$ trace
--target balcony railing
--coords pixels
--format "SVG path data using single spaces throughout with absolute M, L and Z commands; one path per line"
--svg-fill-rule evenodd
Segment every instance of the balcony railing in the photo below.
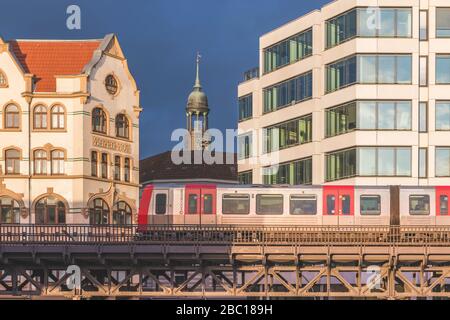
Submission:
M 259 68 L 257 67 L 252 69 L 251 69 L 245 72 L 244 73 L 243 78 L 243 82 L 246 82 L 256 78 L 259 78 Z

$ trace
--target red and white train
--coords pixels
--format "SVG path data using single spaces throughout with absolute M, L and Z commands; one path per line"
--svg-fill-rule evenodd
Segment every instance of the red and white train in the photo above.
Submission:
M 220 225 L 295 226 L 338 225 L 349 226 L 353 225 L 364 226 L 417 225 L 429 226 L 450 225 L 450 214 L 449 209 L 450 187 L 402 187 L 398 186 L 376 187 L 350 186 L 301 186 L 297 187 L 287 186 L 251 186 L 217 185 L 147 185 L 142 194 L 138 219 L 140 225 Z

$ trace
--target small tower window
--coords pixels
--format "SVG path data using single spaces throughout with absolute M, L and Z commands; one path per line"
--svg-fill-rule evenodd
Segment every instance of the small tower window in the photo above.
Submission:
M 6 76 L 1 70 L 0 72 L 0 87 L 7 87 L 8 85 Z
M 105 87 L 108 93 L 112 95 L 116 95 L 118 91 L 118 83 L 116 78 L 112 75 L 108 75 L 105 80 Z

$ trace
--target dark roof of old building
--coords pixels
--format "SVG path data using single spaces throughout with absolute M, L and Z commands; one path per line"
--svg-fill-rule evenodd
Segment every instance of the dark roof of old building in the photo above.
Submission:
M 216 153 L 215 156 L 218 159 L 223 159 L 223 164 L 217 164 L 209 165 L 205 163 L 199 164 L 185 164 L 177 165 L 172 160 L 172 152 L 168 151 L 142 160 L 140 162 L 140 183 L 145 184 L 154 181 L 178 181 L 182 180 L 189 181 L 208 180 L 237 182 L 237 167 L 236 154 Z M 226 158 L 228 154 L 233 160 L 233 164 L 227 164 Z M 191 151 L 191 163 L 194 163 L 194 153 Z

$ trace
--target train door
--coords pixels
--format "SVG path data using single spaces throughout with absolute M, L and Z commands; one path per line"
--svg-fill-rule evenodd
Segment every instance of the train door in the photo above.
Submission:
M 212 225 L 217 223 L 216 216 L 216 204 L 217 190 L 215 186 L 209 185 L 187 185 L 185 193 L 185 224 L 199 225 Z
M 442 187 L 436 187 L 436 223 L 439 225 L 446 225 L 450 223 L 450 211 L 449 207 L 450 195 L 450 187 L 440 186 Z
M 340 186 L 326 186 L 323 190 L 323 206 L 324 224 L 334 225 L 335 224 L 346 225 L 350 225 L 354 224 L 354 187 Z

